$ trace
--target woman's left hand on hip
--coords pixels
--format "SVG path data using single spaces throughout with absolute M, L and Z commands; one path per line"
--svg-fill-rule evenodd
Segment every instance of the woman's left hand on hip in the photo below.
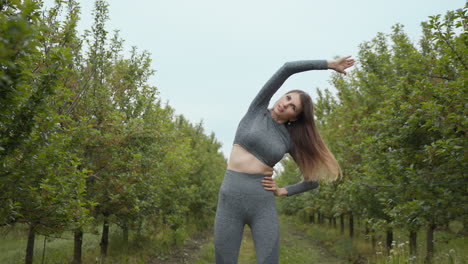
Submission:
M 264 189 L 269 191 L 273 191 L 275 196 L 287 196 L 287 190 L 284 188 L 279 188 L 272 177 L 270 176 L 265 176 L 263 180 L 262 181 L 262 186 L 264 186 Z

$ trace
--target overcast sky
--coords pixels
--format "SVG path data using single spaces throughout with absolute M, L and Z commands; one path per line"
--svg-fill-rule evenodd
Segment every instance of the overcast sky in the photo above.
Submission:
M 110 20 L 107 25 L 108 32 L 118 29 L 128 51 L 133 46 L 150 52 L 156 74 L 151 80 L 151 84 L 157 87 L 162 100 L 175 108 L 177 114 L 182 114 L 195 124 L 203 120 L 206 134 L 213 132 L 223 145 L 222 151 L 228 158 L 238 123 L 245 113 L 250 102 L 269 77 L 286 61 L 309 59 L 331 59 L 336 56 L 357 56 L 359 44 L 372 39 L 379 32 L 390 33 L 393 25 L 397 23 L 404 25 L 405 31 L 413 42 L 417 42 L 421 34 L 420 23 L 427 20 L 430 15 L 441 14 L 464 6 L 464 0 L 303 0 L 238 0 L 234 1 L 212 0 L 111 0 L 109 10 Z M 328 81 L 332 71 L 310 71 L 292 76 L 272 99 L 271 104 L 289 89 L 303 89 L 316 98 L 316 89 L 332 88 Z M 78 30 L 90 29 L 93 19 L 94 0 L 81 0 L 81 19 Z M 50 6 L 51 0 L 45 0 L 45 6 Z

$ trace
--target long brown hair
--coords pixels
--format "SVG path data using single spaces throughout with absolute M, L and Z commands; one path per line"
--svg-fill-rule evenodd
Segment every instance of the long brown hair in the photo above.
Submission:
M 295 93 L 299 94 L 302 106 L 302 112 L 297 116 L 297 120 L 290 123 L 287 127 L 293 144 L 293 148 L 291 153 L 293 158 L 298 165 L 306 181 L 315 181 L 319 179 L 330 180 L 334 180 L 342 174 L 341 169 L 333 154 L 330 151 L 323 141 L 315 124 L 314 117 L 314 111 L 313 102 L 310 96 L 305 92 L 301 90 L 291 90 L 286 94 Z

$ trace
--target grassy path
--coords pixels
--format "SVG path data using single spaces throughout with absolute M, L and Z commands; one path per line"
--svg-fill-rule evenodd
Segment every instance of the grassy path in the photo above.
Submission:
M 285 218 L 280 217 L 280 264 L 287 264 L 291 263 L 300 264 L 316 263 L 329 264 L 348 263 L 347 262 L 332 255 L 317 243 L 307 236 L 307 234 L 292 223 L 285 221 Z M 255 264 L 255 250 L 249 227 L 246 226 L 240 251 L 238 264 Z M 214 263 L 214 247 L 212 238 L 209 243 L 205 244 L 201 249 L 199 253 L 200 258 L 192 263 L 203 264 Z
M 347 262 L 334 256 L 323 247 L 309 237 L 304 231 L 299 229 L 293 224 L 285 221 L 281 221 L 281 236 L 280 259 L 280 263 L 319 263 L 328 264 L 347 263 Z

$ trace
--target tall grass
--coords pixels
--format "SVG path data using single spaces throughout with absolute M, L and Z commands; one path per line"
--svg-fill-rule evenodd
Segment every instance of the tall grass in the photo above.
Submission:
M 355 236 L 351 239 L 349 236 L 349 230 L 346 222 L 344 233 L 340 233 L 340 227 L 334 228 L 327 223 L 323 224 L 310 224 L 303 217 L 295 216 L 288 216 L 284 218 L 294 223 L 311 237 L 319 242 L 334 254 L 355 263 L 398 264 L 408 263 L 415 264 L 424 264 L 426 251 L 426 235 L 425 230 L 420 230 L 417 235 L 417 254 L 410 256 L 409 249 L 408 233 L 403 230 L 394 230 L 394 238 L 392 250 L 388 253 L 385 245 L 385 232 L 376 232 L 376 249 L 372 248 L 371 238 L 365 235 L 363 225 L 355 224 Z M 468 240 L 466 236 L 449 230 L 437 230 L 434 234 L 435 248 L 433 259 L 433 264 L 446 263 L 468 263 Z M 451 223 L 451 225 L 457 225 L 460 223 Z
M 110 225 L 109 244 L 107 257 L 104 261 L 100 256 L 100 227 L 88 227 L 84 234 L 82 248 L 82 259 L 83 263 L 126 263 L 130 264 L 137 263 L 147 263 L 154 259 L 165 259 L 174 247 L 182 245 L 188 237 L 198 232 L 202 232 L 205 230 L 200 230 L 200 224 L 207 220 L 196 219 L 198 220 L 188 221 L 186 225 L 175 230 L 168 227 L 155 229 L 156 228 L 148 228 L 148 230 L 155 230 L 157 231 L 130 232 L 128 246 L 125 245 L 123 238 L 122 231 L 118 226 Z M 34 263 L 42 263 L 43 253 L 45 259 L 44 263 L 70 263 L 73 258 L 73 232 L 66 232 L 52 237 L 46 237 L 45 242 L 45 252 L 44 249 L 44 236 L 36 234 L 34 252 Z M 6 228 L 0 228 L 0 264 L 11 264 L 24 263 L 27 240 L 27 227 L 23 225 L 15 225 L 17 226 Z
M 45 263 L 66 263 L 71 261 L 73 256 L 73 235 L 70 231 L 65 233 L 51 237 L 46 237 L 36 234 L 34 250 L 34 263 L 42 263 L 43 257 Z M 24 263 L 27 240 L 27 227 L 23 225 L 17 225 L 17 226 L 9 228 L 8 232 L 5 231 L 6 228 L 2 228 L 0 239 L 0 263 L 9 263 L 13 264 L 20 263 Z M 99 242 L 100 238 L 99 234 L 85 233 L 83 240 L 83 255 L 95 255 L 99 254 Z

